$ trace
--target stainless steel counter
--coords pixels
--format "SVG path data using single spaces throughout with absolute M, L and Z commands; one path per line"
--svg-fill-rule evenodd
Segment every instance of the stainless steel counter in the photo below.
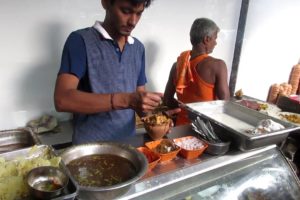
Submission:
M 249 151 L 242 152 L 237 150 L 234 146 L 230 150 L 226 155 L 220 156 L 212 156 L 205 153 L 197 159 L 187 160 L 179 156 L 178 156 L 173 160 L 160 163 L 151 171 L 147 173 L 144 177 L 131 187 L 131 188 L 126 194 L 119 198 L 123 200 L 130 199 L 152 199 L 152 193 L 161 193 L 168 187 L 176 183 L 188 180 L 192 177 L 210 172 L 214 170 L 218 170 L 222 167 L 254 156 L 271 149 L 275 149 L 276 145 L 269 146 Z M 66 121 L 63 128 L 63 132 L 55 134 L 41 135 L 40 140 L 45 144 L 55 145 L 66 144 L 65 146 L 71 145 L 71 140 L 72 130 L 70 125 Z M 136 147 L 143 146 L 145 142 L 147 142 L 151 140 L 144 130 L 145 129 L 139 129 L 136 136 L 121 141 L 119 142 L 130 144 Z M 184 126 L 174 127 L 171 133 L 166 137 L 171 138 L 176 138 L 188 135 L 195 135 L 196 133 L 192 130 L 190 125 Z
M 191 161 L 178 157 L 175 160 L 164 163 L 160 163 L 153 171 L 147 173 L 143 179 L 138 182 L 124 195 L 120 199 L 124 200 L 127 199 L 140 199 L 142 195 L 144 199 L 152 199 L 151 195 L 143 196 L 148 193 L 156 191 L 181 181 L 184 181 L 190 178 L 213 170 L 217 170 L 224 166 L 246 159 L 252 156 L 259 155 L 257 154 L 261 153 L 277 147 L 274 145 L 246 152 L 238 152 L 230 151 L 227 155 L 216 157 L 205 154 L 199 158 Z M 204 183 L 207 180 L 203 180 Z M 163 193 L 160 194 L 163 196 Z

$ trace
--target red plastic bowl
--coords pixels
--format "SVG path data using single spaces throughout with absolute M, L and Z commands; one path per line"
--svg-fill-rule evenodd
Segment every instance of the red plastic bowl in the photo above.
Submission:
M 146 157 L 148 161 L 148 169 L 149 171 L 153 169 L 158 163 L 161 159 L 161 157 L 158 153 L 154 152 L 149 149 L 145 147 L 138 147 L 137 150 L 144 154 Z

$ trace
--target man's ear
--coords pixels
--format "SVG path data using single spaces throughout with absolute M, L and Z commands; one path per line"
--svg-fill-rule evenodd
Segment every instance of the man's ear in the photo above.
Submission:
M 203 39 L 203 43 L 206 44 L 209 42 L 210 42 L 211 38 L 210 36 L 205 36 Z

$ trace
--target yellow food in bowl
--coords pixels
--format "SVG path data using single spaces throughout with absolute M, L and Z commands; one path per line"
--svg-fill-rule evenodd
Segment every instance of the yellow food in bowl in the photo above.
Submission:
M 155 114 L 144 118 L 144 122 L 148 124 L 149 125 L 159 125 L 168 124 L 170 122 L 170 118 L 163 114 Z
M 153 140 L 157 140 L 162 138 L 169 131 L 171 122 L 171 119 L 167 116 L 163 114 L 154 114 L 143 118 L 144 124 L 144 126 L 148 134 Z

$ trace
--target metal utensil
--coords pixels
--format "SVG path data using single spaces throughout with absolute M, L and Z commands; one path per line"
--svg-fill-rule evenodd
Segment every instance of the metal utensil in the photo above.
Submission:
M 197 122 L 199 125 L 199 126 L 201 129 L 206 135 L 209 140 L 209 141 L 213 142 L 214 140 L 214 139 L 211 135 L 210 131 L 209 130 L 206 126 L 204 122 L 198 117 L 197 118 Z
M 198 133 L 202 134 L 201 136 L 203 137 L 210 142 L 214 143 L 222 142 L 214 132 L 213 128 L 210 123 L 211 122 L 207 121 L 205 122 L 198 117 L 197 117 L 194 122 L 194 129 L 196 129 Z
M 199 122 L 196 118 L 192 125 L 193 131 L 194 129 L 196 133 L 197 132 L 200 136 L 201 137 L 206 140 L 211 141 L 213 141 L 212 138 L 210 138 L 209 134 L 208 134 L 206 129 L 205 128 L 201 126 L 201 122 Z
M 214 134 L 213 128 L 209 121 L 207 121 L 206 125 L 209 130 L 213 133 L 216 138 L 215 140 L 213 137 L 209 137 L 208 135 L 204 134 L 201 128 L 200 123 L 201 123 L 199 117 L 196 117 L 199 119 L 196 119 L 191 123 L 192 127 L 193 130 L 198 133 L 198 136 L 202 139 L 208 144 L 208 149 L 207 147 L 206 152 L 212 155 L 222 155 L 226 153 L 229 149 L 231 142 L 229 141 L 225 142 L 221 141 L 215 133 Z
M 207 136 L 197 128 L 197 127 L 193 122 L 192 124 L 192 129 L 200 135 L 200 137 L 206 140 L 208 140 Z
M 219 138 L 214 131 L 214 130 L 210 122 L 209 121 L 208 119 L 205 124 L 206 124 L 206 125 L 209 130 L 209 132 L 213 138 L 216 142 L 222 142 Z

